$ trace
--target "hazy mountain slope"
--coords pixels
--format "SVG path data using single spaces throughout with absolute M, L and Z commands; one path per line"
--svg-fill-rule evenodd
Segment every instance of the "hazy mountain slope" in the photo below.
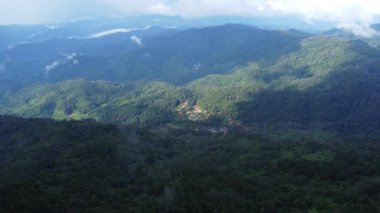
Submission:
M 143 40 L 143 44 L 141 48 L 127 53 L 124 56 L 111 60 L 111 62 L 103 67 L 104 72 L 112 72 L 112 79 L 106 79 L 125 82 L 144 79 L 147 80 L 159 80 L 177 84 L 182 84 L 210 74 L 231 72 L 231 70 L 245 65 L 250 62 L 254 61 L 271 62 L 281 55 L 296 50 L 301 39 L 305 38 L 305 35 L 297 32 L 275 31 L 262 30 L 257 28 L 240 25 L 225 25 L 223 26 L 190 30 L 181 32 L 171 36 L 165 36 Z M 96 80 L 81 67 L 87 64 L 81 64 L 74 70 L 63 68 L 51 74 L 55 80 L 63 79 L 67 73 L 71 77 L 76 76 Z
M 51 71 L 62 68 L 66 74 L 59 80 L 72 79 L 69 72 L 81 73 L 76 71 L 76 67 L 85 72 L 90 70 L 94 76 L 100 76 L 91 68 L 98 67 L 103 70 L 108 66 L 112 58 L 125 54 L 127 52 L 140 48 L 140 45 L 131 39 L 144 39 L 161 35 L 169 35 L 177 31 L 175 30 L 156 26 L 152 27 L 139 29 L 117 29 L 114 34 L 112 30 L 100 32 L 92 37 L 77 38 L 53 37 L 43 41 L 25 43 L 0 51 L 0 70 L 2 74 L 1 78 L 8 79 L 24 83 L 32 83 L 39 82 L 54 81 L 55 75 L 50 76 Z M 110 80 L 105 77 L 98 77 L 97 80 Z M 124 70 L 116 70 L 120 73 Z M 83 62 L 84 66 L 80 66 Z M 72 78 L 79 77 L 77 75 Z
M 16 45 L 23 42 L 27 42 L 31 36 L 47 29 L 43 26 L 38 26 L 18 25 L 13 25 L 11 26 L 0 26 L 0 50 L 6 49 L 10 47 L 11 46 Z
M 295 31 L 270 31 L 242 25 L 231 25 L 188 30 L 176 33 L 172 30 L 155 27 L 145 30 L 135 31 L 93 39 L 53 39 L 38 43 L 25 44 L 3 52 L 0 56 L 0 61 L 3 65 L 5 77 L 16 81 L 29 82 L 59 81 L 78 78 L 82 78 L 90 80 L 106 80 L 122 82 L 129 82 L 137 80 L 159 80 L 177 84 L 182 84 L 210 74 L 231 72 L 233 69 L 244 66 L 253 61 L 267 63 L 274 61 L 283 54 L 297 50 L 299 42 L 309 35 Z
M 176 32 L 174 30 L 156 26 L 142 29 L 112 29 L 108 31 L 101 32 L 82 38 L 77 38 L 55 37 L 40 41 L 41 42 L 32 42 L 18 45 L 7 50 L 2 51 L 2 54 L 7 56 L 10 60 L 18 62 L 33 61 L 47 62 L 59 58 L 63 53 L 68 54 L 75 53 L 89 56 L 108 57 L 111 55 L 116 55 L 124 53 L 139 47 L 131 39 L 132 35 L 143 38 L 170 34 Z M 115 50 L 116 46 L 121 46 L 116 49 Z M 125 49 L 122 52 L 121 49 Z
M 41 25 L 0 25 L 0 50 L 5 50 L 23 43 L 37 43 L 52 39 L 80 38 L 82 39 L 98 33 L 118 29 L 142 29 L 148 26 L 157 26 L 157 25 L 170 27 L 182 25 L 178 23 L 178 17 L 152 16 L 137 16 L 135 17 L 130 17 L 123 19 L 89 19 L 75 20 L 65 23 L 61 23 Z

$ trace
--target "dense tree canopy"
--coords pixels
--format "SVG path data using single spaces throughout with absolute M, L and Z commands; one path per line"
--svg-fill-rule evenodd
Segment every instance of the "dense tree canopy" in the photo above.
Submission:
M 378 139 L 345 139 L 333 137 L 311 137 L 269 136 L 232 131 L 227 134 L 213 134 L 204 129 L 189 129 L 167 128 L 156 133 L 140 129 L 101 124 L 90 120 L 84 121 L 59 122 L 41 119 L 25 119 L 3 116 L 0 120 L 0 212 L 7 212 L 155 212 L 159 211 L 174 212 L 202 211 L 235 212 L 375 212 L 379 210 L 380 193 L 380 168 L 378 163 L 380 159 L 380 148 Z

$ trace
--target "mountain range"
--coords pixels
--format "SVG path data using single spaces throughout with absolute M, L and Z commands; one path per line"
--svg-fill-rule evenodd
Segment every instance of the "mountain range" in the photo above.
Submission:
M 380 104 L 380 73 L 378 60 L 380 53 L 377 48 L 364 40 L 353 39 L 328 33 L 315 35 L 295 30 L 268 30 L 240 24 L 229 24 L 225 25 L 183 30 L 156 26 L 130 30 L 108 30 L 86 38 L 51 38 L 37 42 L 23 44 L 1 50 L 0 56 L 2 60 L 0 70 L 2 80 L 0 106 L 0 113 L 28 117 L 38 117 L 60 119 L 94 119 L 105 122 L 151 126 L 180 121 L 209 122 L 224 125 L 237 124 L 247 126 L 276 126 L 288 128 L 314 128 L 347 133 L 374 132 L 380 127 L 380 114 L 377 110 Z
M 31 26 L 13 25 L 0 27 L 0 212 L 266 212 L 380 212 L 380 148 L 379 144 L 380 124 L 380 52 L 377 36 L 366 38 L 338 29 L 322 32 L 267 28 L 241 24 L 216 25 L 225 19 L 221 17 L 203 20 L 201 27 L 198 22 L 175 17 L 153 16 L 115 21 L 83 20 L 65 24 L 48 26 Z

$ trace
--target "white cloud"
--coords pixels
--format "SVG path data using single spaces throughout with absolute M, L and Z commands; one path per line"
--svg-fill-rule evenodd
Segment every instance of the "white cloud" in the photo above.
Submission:
M 145 6 L 142 11 L 144 13 L 149 13 L 165 15 L 176 15 L 188 18 L 192 18 L 208 16 L 221 15 L 231 15 L 248 16 L 263 15 L 263 11 L 262 4 L 265 0 L 142 0 L 145 2 Z M 113 0 L 120 2 L 126 2 L 121 0 Z
M 372 37 L 380 34 L 370 27 L 370 24 L 365 24 L 347 23 L 343 22 L 343 23 L 338 24 L 337 28 L 342 29 L 353 33 L 357 36 L 364 37 Z
M 131 41 L 140 46 L 142 46 L 143 45 L 142 40 L 142 38 L 137 37 L 139 36 L 134 35 L 130 37 Z
M 193 18 L 220 15 L 257 16 L 294 15 L 311 22 L 318 21 L 327 21 L 334 22 L 339 27 L 350 30 L 359 35 L 366 36 L 371 36 L 374 32 L 368 27 L 380 18 L 380 4 L 378 0 L 137 0 L 62 0 L 58 1 L 44 0 L 0 0 L 0 23 L 44 23 L 64 21 L 86 17 L 121 17 L 129 15 L 148 14 L 177 15 L 188 18 Z
M 58 1 L 44 0 L 11 0 L 0 0 L 0 24 L 19 23 L 50 23 L 61 22 L 76 19 L 80 19 L 84 17 L 121 17 L 126 15 L 147 14 L 177 15 L 185 17 L 195 17 L 215 15 L 257 15 L 257 11 L 264 9 L 259 5 L 265 0 L 137 0 L 62 0 Z
M 28 24 L 43 23 L 47 23 L 65 20 L 67 18 L 77 12 L 76 10 L 72 10 L 76 4 L 73 4 L 78 0 L 65 0 L 61 1 L 41 0 L 27 0 L 29 1 L 21 0 L 0 0 L 0 24 Z
M 47 74 L 53 70 L 61 64 L 59 60 L 57 60 L 45 66 L 45 74 Z
M 131 29 L 123 28 L 119 28 L 117 29 L 113 29 L 109 30 L 96 33 L 89 36 L 89 38 L 98 38 L 111 35 L 117 33 L 127 33 L 132 31 Z
M 323 21 L 330 21 L 336 23 L 338 27 L 351 31 L 360 36 L 372 36 L 375 32 L 370 27 L 371 24 L 375 23 L 380 16 L 380 3 L 376 0 L 301 0 L 267 0 L 265 5 L 275 12 L 285 14 L 292 14 L 300 16 L 310 22 L 322 20 Z
M 73 60 L 76 56 L 78 54 L 74 53 L 70 54 L 63 53 L 65 52 L 60 52 L 60 54 L 66 57 L 66 61 Z
M 135 12 L 149 14 L 178 15 L 183 17 L 192 18 L 208 16 L 221 15 L 258 16 L 295 15 L 311 23 L 318 21 L 326 21 L 336 23 L 337 27 L 349 30 L 360 36 L 371 36 L 376 33 L 369 26 L 380 19 L 380 4 L 378 0 L 142 0 L 137 3 L 126 0 L 108 0 L 109 5 L 121 13 L 135 10 Z
M 175 14 L 170 7 L 165 6 L 162 2 L 159 2 L 155 4 L 150 7 L 149 6 L 149 11 L 151 11 L 153 13 L 158 14 L 173 15 Z
M 58 25 L 47 25 L 46 27 L 52 30 L 59 29 L 62 27 Z
M 135 31 L 140 30 L 147 30 L 151 28 L 151 26 L 149 25 L 143 28 L 130 28 L 132 29 L 125 28 L 120 28 L 108 30 L 96 33 L 89 36 L 88 38 L 100 38 L 102 37 L 111 35 L 117 33 L 126 33 Z
M 79 64 L 79 61 L 75 58 L 77 55 L 76 53 L 68 54 L 67 54 L 63 52 L 58 53 L 65 57 L 66 58 L 62 59 L 56 60 L 49 64 L 45 66 L 45 74 L 47 74 L 51 72 L 53 70 L 59 66 L 64 64 L 70 61 L 72 61 L 74 65 L 75 65 Z

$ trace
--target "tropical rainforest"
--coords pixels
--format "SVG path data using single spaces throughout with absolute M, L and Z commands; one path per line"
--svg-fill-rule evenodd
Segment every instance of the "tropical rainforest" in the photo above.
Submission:
M 293 30 L 272 30 L 238 24 L 231 24 L 188 29 L 151 26 L 115 33 L 111 31 L 99 32 L 101 24 L 94 24 L 77 22 L 55 29 L 39 26 L 2 26 L 0 30 L 0 212 L 310 212 L 380 212 L 380 51 L 376 38 L 363 38 L 335 29 L 317 34 Z
M 225 134 L 221 133 L 215 134 L 202 130 L 189 132 L 188 129 L 171 128 L 155 133 L 133 127 L 122 127 L 110 124 L 99 124 L 92 120 L 78 121 L 57 121 L 42 119 L 23 119 L 15 117 L 4 116 L 0 118 L 1 151 L 0 164 L 0 211 L 5 212 L 185 212 L 191 211 L 214 212 L 375 212 L 379 209 L 380 171 L 380 148 L 375 138 L 352 138 L 348 139 L 332 137 L 319 141 L 309 136 L 292 137 L 283 135 L 261 135 L 242 132 L 238 130 Z

